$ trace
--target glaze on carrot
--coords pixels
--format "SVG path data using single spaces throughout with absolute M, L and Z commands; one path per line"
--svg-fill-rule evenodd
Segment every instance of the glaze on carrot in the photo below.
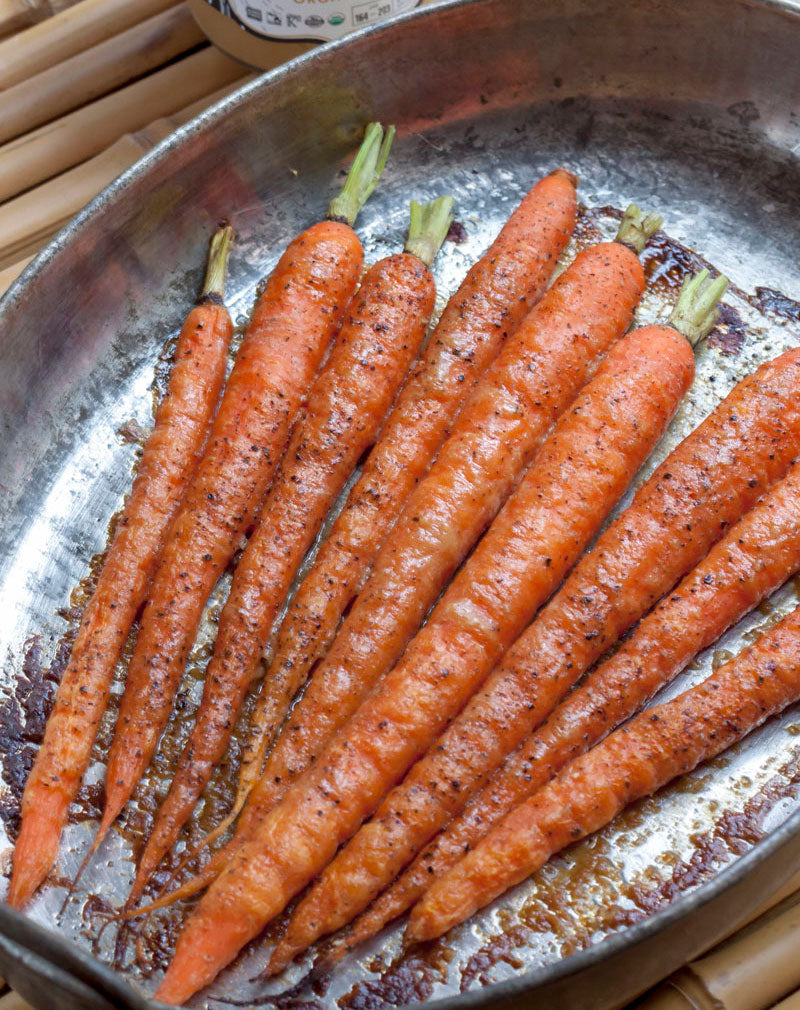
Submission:
M 590 748 L 639 709 L 698 654 L 800 569 L 800 465 L 795 464 L 786 476 L 713 547 L 705 559 L 645 617 L 612 658 L 595 668 L 565 699 L 545 723 L 508 758 L 484 788 L 378 899 L 366 910 L 331 954 L 327 954 L 318 970 L 328 970 L 340 956 L 371 937 L 413 905 L 431 885 L 464 856 L 503 817 L 555 775 L 567 763 Z
M 315 224 L 291 242 L 274 269 L 258 299 L 238 353 L 201 464 L 170 531 L 143 615 L 108 759 L 104 813 L 88 859 L 126 803 L 151 760 L 164 727 L 208 596 L 249 528 L 254 524 L 302 401 L 343 318 L 362 272 L 363 252 L 358 237 L 343 215 L 353 222 L 366 193 L 375 185 L 375 164 L 382 159 L 382 128 L 371 124 L 341 195 L 330 205 L 328 220 Z
M 689 344 L 670 327 L 649 327 L 632 334 L 613 347 L 597 373 L 564 414 L 521 483 L 397 665 L 318 759 L 260 824 L 254 838 L 241 849 L 211 887 L 187 923 L 157 998 L 179 1004 L 204 985 L 329 861 L 339 846 L 373 810 L 386 791 L 427 748 L 468 698 L 582 552 L 664 430 L 692 378 L 695 364 Z
M 434 305 L 436 290 L 429 264 L 410 251 L 384 258 L 366 273 L 326 364 L 309 393 L 308 404 L 298 421 L 256 527 L 237 565 L 227 601 L 220 616 L 218 632 L 195 723 L 141 859 L 127 905 L 135 904 L 159 863 L 175 841 L 227 747 L 239 709 L 259 667 L 272 625 L 307 549 L 311 546 L 327 513 L 355 465 L 370 445 L 423 341 Z M 412 214 L 425 220 L 423 231 L 411 227 L 409 243 L 430 260 L 435 256 L 451 222 L 452 197 L 444 197 L 424 207 L 415 204 Z M 300 684 L 278 671 L 277 679 L 266 678 L 256 706 L 263 722 L 271 718 L 276 729 Z
M 472 700 L 434 748 L 385 799 L 373 820 L 342 850 L 294 912 L 285 935 L 273 953 L 268 970 L 273 975 L 314 940 L 345 925 L 388 885 L 416 852 L 476 788 L 483 766 L 491 761 L 508 734 L 515 733 L 514 719 L 526 718 L 535 708 L 535 672 L 531 684 L 507 684 L 496 671 L 485 689 Z M 596 493 L 603 502 L 602 467 L 623 470 L 623 465 L 645 458 L 638 456 L 644 431 L 653 402 L 637 402 L 636 396 L 609 400 L 612 411 L 626 413 L 625 423 L 634 427 L 635 436 L 617 418 L 602 421 L 616 437 L 604 445 L 599 437 L 592 444 L 570 434 L 562 450 L 587 473 L 585 494 L 591 501 L 593 477 Z M 678 387 L 676 400 L 674 386 L 667 385 L 662 406 L 667 421 L 693 376 L 693 357 L 689 342 L 671 325 L 642 328 L 616 348 L 637 359 L 641 386 L 661 381 L 662 359 L 671 358 L 673 367 L 685 367 L 686 385 Z M 685 314 L 698 316 L 685 331 L 694 337 L 710 328 L 716 315 L 716 302 L 726 284 L 723 279 L 694 294 L 696 281 L 689 285 L 671 319 L 678 320 Z M 544 528 L 589 507 L 581 496 L 578 478 L 562 475 L 561 499 L 546 501 L 541 521 Z M 473 668 L 483 663 L 483 675 L 449 715 L 457 714 L 501 656 L 485 651 L 478 660 L 459 639 L 440 664 L 446 665 L 451 679 L 465 662 Z M 501 551 L 500 555 L 510 567 L 508 555 L 530 567 L 556 561 L 545 543 L 537 543 L 534 554 Z M 570 555 L 569 565 L 559 570 L 558 584 L 579 555 Z M 502 725 L 494 717 L 502 706 L 510 724 Z M 676 384 L 676 376 L 667 369 L 662 373 L 667 381 Z M 577 402 L 590 398 L 593 389 L 590 383 Z M 520 586 L 508 585 L 508 596 L 520 594 Z M 645 456 L 656 443 L 644 438 Z M 600 518 L 609 511 L 618 496 L 612 496 Z M 417 671 L 406 670 L 405 677 L 411 682 Z M 527 505 L 528 510 L 539 505 L 540 496 Z M 539 496 L 542 488 L 534 483 L 533 489 Z M 524 690 L 530 695 L 525 702 L 520 696 Z M 514 638 L 523 630 L 517 627 Z
M 462 411 L 449 438 L 424 480 L 413 491 L 379 555 L 372 573 L 327 656 L 316 669 L 305 692 L 282 731 L 242 815 L 235 838 L 194 881 L 172 893 L 181 894 L 206 882 L 256 828 L 259 821 L 352 713 L 373 686 L 392 666 L 451 576 L 491 520 L 542 443 L 550 427 L 598 365 L 599 358 L 627 328 L 644 287 L 644 273 L 635 251 L 617 241 L 586 249 L 559 278 L 511 337 Z M 642 249 L 657 220 L 645 222 L 637 208 L 631 208 L 623 227 L 627 234 L 639 223 L 636 241 Z
M 136 479 L 116 527 L 114 536 L 94 591 L 82 617 L 70 659 L 60 682 L 53 710 L 23 794 L 21 827 L 14 853 L 8 903 L 19 908 L 28 901 L 53 866 L 70 805 L 77 792 L 90 758 L 100 721 L 106 709 L 113 673 L 158 563 L 168 529 L 199 462 L 224 382 L 232 324 L 223 302 L 225 273 L 232 232 L 227 226 L 213 236 L 205 285 L 197 304 L 187 316 L 178 339 L 168 387 L 156 413 L 154 427 L 145 444 Z
M 329 648 L 344 612 L 364 587 L 377 553 L 415 486 L 424 477 L 465 400 L 503 344 L 542 295 L 574 228 L 577 210 L 576 179 L 561 168 L 535 185 L 511 216 L 492 245 L 470 271 L 444 311 L 380 435 L 345 506 L 320 549 L 315 562 L 299 588 L 278 635 L 269 677 L 288 676 L 301 683 Z M 244 756 L 235 809 L 240 807 L 261 774 L 270 733 L 257 724 Z
M 542 866 L 555 853 L 607 824 L 630 803 L 651 794 L 677 777 L 714 757 L 800 697 L 800 607 L 697 686 L 666 703 L 646 710 L 584 755 L 571 762 L 562 772 L 505 818 L 479 845 L 432 887 L 411 913 L 405 940 L 410 944 L 438 937 Z

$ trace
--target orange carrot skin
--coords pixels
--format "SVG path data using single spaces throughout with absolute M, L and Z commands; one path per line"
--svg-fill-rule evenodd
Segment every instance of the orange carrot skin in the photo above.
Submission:
M 664 594 L 772 484 L 785 475 L 800 447 L 800 410 L 794 392 L 800 368 L 800 349 L 793 349 L 764 365 L 737 386 L 720 406 L 673 452 L 635 496 L 631 506 L 614 521 L 468 704 L 429 753 L 420 761 L 354 841 L 337 858 L 337 864 L 362 865 L 350 883 L 337 876 L 337 888 L 354 913 L 360 911 L 485 783 L 500 762 L 548 715 L 589 666 Z
M 474 557 L 432 616 L 428 625 L 443 624 L 454 641 L 439 655 L 429 640 L 432 634 L 425 627 L 399 665 L 387 679 L 386 695 L 393 680 L 405 685 L 397 694 L 409 694 L 425 665 L 420 657 L 433 655 L 447 677 L 436 706 L 442 713 L 438 726 L 457 713 L 574 564 L 657 441 L 694 376 L 694 357 L 685 339 L 670 327 L 654 326 L 638 330 L 613 349 L 595 379 L 587 385 L 560 422 L 513 497 L 477 549 Z M 413 808 L 416 794 L 424 794 L 431 779 L 414 774 L 382 804 L 377 814 L 340 853 L 296 909 L 283 940 L 273 954 L 269 972 L 280 971 L 291 958 L 324 933 L 335 931 L 368 905 L 407 862 L 407 805 Z M 437 802 L 442 809 L 460 806 L 460 791 L 471 788 L 468 774 L 464 783 L 458 766 L 446 759 L 439 746 L 434 763 Z M 469 687 L 452 707 L 445 704 L 451 682 L 464 677 Z M 352 741 L 368 701 L 342 734 Z M 492 607 L 485 605 L 485 571 L 491 572 Z M 420 740 L 416 758 L 436 737 L 435 729 Z M 477 622 L 493 631 L 479 638 L 473 625 Z M 396 730 L 408 736 L 407 720 L 399 720 Z M 448 778 L 439 777 L 441 762 L 446 763 Z M 396 830 L 386 824 L 399 818 Z M 396 768 L 398 780 L 405 768 Z
M 364 451 L 368 448 L 422 342 L 435 302 L 435 284 L 430 270 L 413 254 L 400 254 L 383 259 L 366 273 L 326 364 L 309 394 L 309 405 L 295 429 L 257 526 L 237 565 L 227 603 L 223 610 L 195 726 L 182 754 L 169 793 L 160 810 L 140 863 L 129 903 L 138 899 L 151 875 L 175 840 L 227 747 L 240 706 L 259 665 L 274 619 L 306 550 L 311 545 L 330 506 Z M 278 671 L 278 683 L 265 683 L 261 692 L 269 697 L 280 694 L 286 710 L 297 687 Z
M 461 706 L 578 556 L 663 431 L 693 375 L 693 356 L 687 343 L 669 328 L 649 328 L 632 335 L 613 348 L 598 374 L 565 415 L 520 486 L 394 670 L 259 827 L 256 837 L 235 856 L 201 901 L 180 938 L 174 961 L 156 997 L 179 1002 L 208 982 L 321 867 L 373 809 L 387 789 L 426 748 Z
M 188 314 L 178 339 L 167 391 L 157 409 L 153 430 L 146 442 L 134 484 L 119 521 L 95 590 L 83 614 L 68 667 L 61 678 L 53 710 L 22 798 L 22 826 L 16 845 L 8 902 L 18 908 L 26 903 L 54 864 L 69 806 L 76 794 L 90 758 L 98 727 L 107 705 L 114 669 L 157 566 L 169 526 L 198 465 L 223 385 L 232 326 L 228 312 L 216 297 L 207 297 Z
M 630 716 L 682 670 L 694 656 L 717 640 L 732 625 L 785 582 L 800 566 L 800 464 L 795 464 L 786 476 L 712 548 L 707 556 L 642 622 L 614 656 L 590 672 L 584 682 L 573 690 L 544 724 L 509 757 L 486 786 L 354 925 L 346 939 L 347 950 L 372 936 L 416 902 L 428 887 L 463 857 L 503 817 L 555 775 L 566 763 L 587 751 Z
M 517 808 L 427 892 L 410 916 L 406 937 L 411 943 L 436 938 L 542 866 L 554 853 L 606 825 L 629 804 L 652 793 L 699 764 L 715 756 L 800 697 L 800 607 L 744 651 L 697 686 L 666 703 L 647 710 L 570 764 L 555 778 Z
M 619 243 L 605 243 L 581 252 L 511 337 L 460 414 L 452 433 L 423 482 L 414 490 L 375 563 L 374 571 L 282 733 L 240 820 L 239 839 L 245 837 L 356 708 L 380 677 L 392 667 L 437 597 L 480 534 L 492 520 L 524 468 L 531 462 L 553 423 L 597 368 L 599 358 L 625 332 L 644 287 L 643 269 L 634 252 Z
M 200 467 L 172 527 L 142 619 L 135 651 L 131 661 L 106 774 L 106 806 L 100 830 L 102 834 L 122 809 L 150 761 L 164 727 L 208 596 L 249 526 L 253 524 L 288 437 L 290 427 L 356 287 L 364 259 L 359 239 L 348 225 L 328 221 L 313 225 L 288 246 L 260 295 L 232 371 Z
M 415 485 L 423 478 L 464 401 L 504 342 L 544 292 L 557 261 L 574 228 L 577 213 L 576 180 L 568 173 L 559 169 L 536 184 L 523 199 L 485 255 L 474 265 L 448 304 L 426 348 L 409 379 L 342 511 L 297 593 L 278 635 L 272 672 L 284 667 L 301 680 L 330 646 L 343 613 L 364 586 L 377 553 Z

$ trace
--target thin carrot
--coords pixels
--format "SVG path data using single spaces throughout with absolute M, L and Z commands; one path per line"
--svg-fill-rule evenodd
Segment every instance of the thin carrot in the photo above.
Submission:
M 487 252 L 475 264 L 447 306 L 364 467 L 360 477 L 296 595 L 279 633 L 269 677 L 278 677 L 282 671 L 301 683 L 330 646 L 343 613 L 363 588 L 380 547 L 412 491 L 427 472 L 461 406 L 503 344 L 542 294 L 575 225 L 577 205 L 574 177 L 561 168 L 539 182 L 522 201 Z M 242 764 L 241 779 L 234 809 L 238 812 L 261 773 L 272 726 L 256 722 Z
M 156 998 L 179 1003 L 207 982 L 332 857 L 336 849 L 374 808 L 385 792 L 425 750 L 458 711 L 578 557 L 662 433 L 693 377 L 694 359 L 688 343 L 670 327 L 645 327 L 619 342 L 555 428 L 520 485 L 400 661 L 319 758 L 260 825 L 254 838 L 235 856 L 199 904 L 179 940 L 175 957 Z
M 223 609 L 195 725 L 180 758 L 174 778 L 139 863 L 128 906 L 135 904 L 167 850 L 172 846 L 227 747 L 244 695 L 256 674 L 273 622 L 294 576 L 334 500 L 363 453 L 370 447 L 409 367 L 420 349 L 435 303 L 435 283 L 429 267 L 447 233 L 451 220 L 452 197 L 443 197 L 427 206 L 413 206 L 414 225 L 420 216 L 425 222 L 421 230 L 411 226 L 409 243 L 421 256 L 408 251 L 384 258 L 366 273 L 326 364 L 308 395 L 308 405 L 295 428 L 256 528 L 237 565 L 227 603 Z M 272 709 L 280 719 L 300 685 L 280 670 L 276 681 L 265 680 L 258 703 L 265 721 Z
M 637 495 L 631 507 L 609 528 L 489 679 L 439 741 L 384 802 L 375 817 L 341 853 L 297 911 L 285 944 L 295 949 L 318 930 L 336 928 L 365 907 L 484 783 L 499 764 L 551 711 L 581 674 L 677 580 L 760 495 L 787 471 L 800 446 L 800 415 L 792 393 L 800 365 L 800 351 L 792 350 L 766 365 L 738 386 L 721 406 L 669 457 Z
M 508 758 L 484 788 L 431 844 L 422 851 L 399 879 L 370 906 L 315 970 L 329 970 L 340 956 L 371 937 L 414 904 L 430 886 L 461 859 L 502 818 L 556 774 L 567 763 L 592 747 L 669 682 L 699 653 L 800 568 L 800 464 L 795 464 L 786 476 L 712 548 L 707 556 L 640 624 L 612 658 L 598 666 L 572 691 L 545 723 Z
M 425 479 L 413 491 L 375 563 L 373 573 L 282 732 L 244 811 L 234 841 L 188 886 L 198 887 L 245 841 L 290 784 L 349 717 L 379 678 L 394 664 L 452 574 L 493 517 L 540 446 L 552 424 L 597 366 L 599 358 L 626 329 L 644 286 L 644 273 L 634 250 L 618 242 L 603 243 L 582 252 L 545 295 L 511 337 L 460 414 L 453 431 Z M 625 219 L 624 233 L 633 233 L 632 222 L 639 221 L 637 240 L 641 249 L 658 222 L 650 219 L 645 227 L 637 207 Z M 172 894 L 186 893 L 186 885 Z
M 386 887 L 415 852 L 464 800 L 475 788 L 476 772 L 501 744 L 483 739 L 491 731 L 502 737 L 505 732 L 514 732 L 514 725 L 497 730 L 492 719 L 498 700 L 510 711 L 519 701 L 519 688 L 502 684 L 492 692 L 491 688 L 477 695 L 488 699 L 482 710 L 473 701 L 433 749 L 382 804 L 377 814 L 337 857 L 294 912 L 283 939 L 273 953 L 268 972 L 273 975 L 315 939 L 344 925 Z M 594 408 L 606 424 L 607 438 L 588 443 L 582 460 L 583 441 L 570 431 L 567 419 L 562 426 L 571 436 L 565 440 L 563 452 L 585 469 L 587 486 L 603 501 L 602 469 L 620 469 L 635 462 L 640 448 L 651 449 L 655 443 L 644 438 L 653 404 L 630 397 L 610 400 L 614 412 L 625 411 L 626 419 L 607 422 L 599 407 Z M 615 349 L 638 359 L 637 366 L 643 387 L 660 381 L 660 358 L 671 355 L 675 367 L 686 367 L 687 387 L 693 376 L 693 359 L 690 345 L 672 325 L 642 328 Z M 582 488 L 578 479 L 566 480 L 562 474 L 561 498 L 541 497 L 543 481 L 524 480 L 522 487 L 537 495 L 529 502 L 519 493 L 515 498 L 525 504 L 525 515 L 543 506 L 542 521 L 545 529 L 586 508 L 577 492 Z M 708 301 L 689 284 L 672 318 L 678 319 L 684 311 L 696 316 L 685 331 L 694 338 L 712 326 L 716 313 L 715 304 L 725 285 L 724 279 L 708 287 Z M 466 660 L 473 669 L 480 664 L 483 675 L 472 683 L 475 690 L 501 657 L 486 650 L 478 661 L 459 641 L 446 657 L 451 678 Z M 519 563 L 531 567 L 556 560 L 545 540 L 534 553 L 503 551 L 499 557 L 510 570 Z M 466 738 L 471 733 L 471 743 L 481 749 L 460 759 Z M 559 569 L 558 584 L 579 555 L 571 554 L 568 567 Z M 591 401 L 593 386 L 588 385 L 577 402 Z M 659 406 L 675 408 L 686 385 L 675 400 L 667 399 Z M 450 715 L 456 715 L 473 693 L 472 689 Z M 601 514 L 592 534 L 616 499 L 616 494 Z M 512 584 L 509 591 L 518 595 L 521 588 Z M 665 377 L 674 382 L 674 373 L 666 372 Z M 627 425 L 633 425 L 636 435 L 630 435 Z M 674 396 L 674 387 L 667 386 L 666 392 Z M 530 473 L 535 477 L 538 467 L 536 463 Z M 515 639 L 524 625 L 515 628 Z M 672 412 L 665 409 L 666 423 Z M 498 683 L 496 672 L 490 682 Z
M 23 794 L 21 829 L 15 848 L 8 902 L 18 908 L 26 903 L 53 866 L 69 808 L 86 770 L 101 718 L 106 709 L 113 672 L 158 563 L 168 529 L 199 462 L 224 381 L 232 324 L 222 301 L 232 230 L 225 226 L 212 239 L 207 275 L 200 298 L 185 320 L 178 340 L 168 388 L 156 412 L 154 427 L 145 444 L 136 479 L 121 516 L 94 592 L 85 609 L 68 665 L 61 680 L 52 713 Z
M 256 519 L 301 402 L 342 319 L 359 280 L 363 262 L 363 250 L 351 223 L 376 181 L 375 168 L 386 150 L 381 127 L 372 123 L 343 190 L 329 207 L 329 220 L 315 224 L 292 241 L 274 269 L 258 299 L 228 382 L 204 457 L 170 532 L 142 619 L 134 654 L 131 660 L 106 773 L 106 802 L 101 824 L 86 860 L 94 853 L 149 764 L 163 730 L 208 596 L 247 530 Z
M 411 914 L 405 937 L 408 944 L 437 937 L 540 868 L 556 852 L 607 824 L 630 803 L 652 793 L 704 761 L 714 757 L 800 697 L 800 607 L 704 681 L 665 704 L 648 709 L 575 761 L 502 821 L 478 846 L 432 887 Z
M 294 598 L 279 633 L 268 678 L 275 681 L 285 675 L 301 683 L 330 646 L 341 617 L 364 586 L 381 545 L 414 488 L 426 474 L 461 406 L 505 341 L 542 294 L 573 229 L 577 214 L 576 178 L 561 168 L 537 183 L 523 199 L 489 249 L 473 267 L 450 300 L 366 462 L 361 475 Z M 255 790 L 244 816 L 244 832 L 276 801 L 272 792 L 261 785 L 265 753 L 274 729 L 270 720 L 256 718 L 253 723 L 240 770 L 240 778 L 231 814 L 179 865 L 178 872 L 203 848 L 225 832 Z M 192 879 L 150 907 L 159 907 L 203 889 L 218 873 L 229 857 L 224 848 Z M 281 755 L 300 731 L 283 729 L 271 764 L 305 766 L 307 746 L 304 739 L 302 756 Z M 321 679 L 316 671 L 307 701 L 294 708 L 295 721 L 309 713 L 311 729 L 321 716 L 314 699 Z M 340 725 L 358 701 L 354 694 L 352 706 L 329 711 L 318 727 L 321 738 L 329 733 L 329 720 L 341 714 Z M 274 786 L 284 789 L 289 783 L 283 771 L 270 771 Z

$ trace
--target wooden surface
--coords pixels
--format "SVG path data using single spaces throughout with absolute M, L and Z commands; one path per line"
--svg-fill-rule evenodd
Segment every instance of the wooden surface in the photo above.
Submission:
M 170 132 L 249 78 L 249 71 L 203 41 L 183 3 L 167 0 L 0 0 L 0 293 L 5 292 L 36 252 L 96 194 Z M 638 1000 L 638 1010 L 787 1010 L 800 1010 L 800 873 L 775 895 L 768 896 L 745 928 Z M 0 981 L 0 1010 L 31 1010 L 21 998 Z

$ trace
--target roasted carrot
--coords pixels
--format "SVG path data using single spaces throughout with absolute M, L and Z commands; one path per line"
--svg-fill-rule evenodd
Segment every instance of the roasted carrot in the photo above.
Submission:
M 313 675 L 305 692 L 279 737 L 241 819 L 234 841 L 189 886 L 204 883 L 243 841 L 325 743 L 340 728 L 379 678 L 392 667 L 439 593 L 510 492 L 524 468 L 529 464 L 553 423 L 597 366 L 599 358 L 626 329 L 645 285 L 643 271 L 635 251 L 620 242 L 603 243 L 582 252 L 534 308 L 506 344 L 459 415 L 453 431 L 424 480 L 413 491 L 375 563 L 370 579 L 344 622 L 332 648 Z M 631 208 L 621 230 L 642 248 L 650 231 L 657 227 L 658 220 L 645 221 L 637 208 Z
M 175 957 L 156 998 L 179 1003 L 205 984 L 330 860 L 336 849 L 372 811 L 385 792 L 424 751 L 463 704 L 576 560 L 658 439 L 693 378 L 694 362 L 690 345 L 670 327 L 645 327 L 619 342 L 559 422 L 519 486 L 395 668 L 260 825 L 253 839 L 234 857 L 198 905 L 179 940 Z
M 284 946 L 295 949 L 319 931 L 343 925 L 383 889 L 435 833 L 480 789 L 497 766 L 551 711 L 581 674 L 708 550 L 733 521 L 786 472 L 800 445 L 800 415 L 791 392 L 800 362 L 800 351 L 794 350 L 767 364 L 738 386 L 713 414 L 674 451 L 581 563 L 438 742 L 384 802 L 375 816 L 339 855 L 296 912 Z
M 416 484 L 423 478 L 463 403 L 503 344 L 544 291 L 575 224 L 577 207 L 574 177 L 561 168 L 537 183 L 522 201 L 487 252 L 473 266 L 447 306 L 384 427 L 345 506 L 320 549 L 317 559 L 299 588 L 278 635 L 269 677 L 290 676 L 294 682 L 303 682 L 316 661 L 326 654 L 344 612 L 363 588 L 380 547 Z M 256 722 L 243 760 L 235 810 L 239 810 L 261 773 L 274 722 Z
M 243 698 L 257 673 L 273 622 L 305 553 L 316 536 L 324 518 L 358 460 L 371 445 L 411 363 L 419 352 L 434 306 L 436 290 L 430 265 L 449 229 L 453 197 L 443 197 L 426 206 L 413 204 L 408 246 L 419 250 L 386 257 L 367 271 L 326 364 L 308 395 L 308 405 L 297 424 L 259 520 L 237 565 L 228 599 L 222 612 L 195 725 L 180 758 L 170 790 L 161 807 L 140 862 L 128 904 L 135 903 L 166 852 L 172 846 L 227 747 Z M 300 684 L 280 669 L 277 682 L 265 681 L 258 703 L 264 721 L 275 708 L 282 717 Z
M 786 476 L 712 548 L 707 556 L 641 623 L 613 657 L 596 667 L 567 697 L 544 724 L 508 758 L 484 788 L 353 925 L 347 936 L 320 962 L 319 971 L 327 970 L 341 955 L 372 936 L 415 903 L 428 887 L 463 857 L 502 818 L 556 774 L 570 760 L 590 749 L 615 727 L 632 715 L 699 653 L 800 568 L 800 464 L 795 464 Z
M 113 672 L 158 563 L 168 529 L 199 462 L 224 381 L 232 324 L 222 300 L 232 230 L 225 226 L 212 239 L 207 275 L 200 298 L 185 320 L 178 340 L 168 388 L 156 412 L 154 427 L 145 444 L 136 479 L 115 530 L 114 536 L 94 591 L 82 617 L 69 663 L 60 682 L 53 710 L 23 794 L 21 830 L 15 847 L 8 903 L 18 907 L 26 903 L 55 863 L 61 832 L 87 766 L 101 719 L 106 709 Z
M 607 824 L 630 803 L 652 793 L 704 761 L 714 757 L 800 697 L 800 607 L 746 649 L 698 685 L 666 703 L 646 710 L 584 755 L 571 762 L 560 774 L 507 816 L 479 845 L 432 887 L 411 913 L 405 941 L 413 943 L 437 937 L 540 868 L 556 852 Z
M 376 168 L 387 152 L 380 125 L 371 124 L 342 192 L 329 207 L 329 220 L 315 224 L 291 242 L 271 274 L 257 302 L 238 353 L 202 461 L 171 528 L 143 615 L 108 759 L 104 814 L 89 857 L 97 848 L 149 764 L 163 730 L 208 596 L 250 526 L 254 523 L 300 405 L 337 330 L 360 277 L 364 254 L 352 224 L 364 198 L 374 188 Z
M 335 931 L 368 905 L 441 824 L 442 812 L 461 805 L 460 795 L 474 791 L 475 768 L 489 760 L 498 741 L 485 745 L 481 733 L 488 733 L 490 724 L 501 737 L 505 729 L 496 730 L 493 724 L 492 694 L 489 690 L 485 713 L 472 703 L 433 750 L 386 799 L 377 814 L 336 858 L 292 915 L 285 936 L 272 955 L 268 972 L 276 973 L 319 936 Z M 562 426 L 566 435 L 563 452 L 585 472 L 585 491 L 578 478 L 560 475 L 560 498 L 541 497 L 543 482 L 524 481 L 521 490 L 530 487 L 537 497 L 526 504 L 526 513 L 543 506 L 541 526 L 548 531 L 559 521 L 575 523 L 574 514 L 596 507 L 593 489 L 605 506 L 591 532 L 595 531 L 622 491 L 610 496 L 606 506 L 602 477 L 604 467 L 624 473 L 630 464 L 638 465 L 638 451 L 651 449 L 648 411 L 654 412 L 653 400 L 609 397 L 610 410 L 626 412 L 625 421 L 605 418 L 606 398 L 596 396 L 590 383 L 577 402 L 589 401 L 583 409 L 589 414 L 594 398 L 601 404 L 593 408 L 602 419 L 607 442 L 600 437 L 584 442 L 570 430 L 568 419 Z M 617 351 L 636 359 L 641 385 L 660 382 L 661 358 L 671 356 L 674 367 L 685 367 L 686 386 L 666 387 L 664 401 L 655 401 L 665 414 L 664 427 L 693 376 L 693 358 L 690 345 L 673 325 L 643 328 L 625 340 Z M 716 302 L 726 283 L 722 280 L 709 286 L 708 303 L 701 293 L 694 307 L 694 287 L 689 285 L 673 318 L 696 310 L 697 317 L 685 331 L 693 337 L 710 328 L 716 315 Z M 479 660 L 459 642 L 439 661 L 453 679 L 464 662 L 481 669 L 482 677 L 472 679 L 471 690 L 460 699 L 461 704 L 448 714 L 455 716 L 500 658 L 485 648 Z M 531 568 L 543 563 L 550 568 L 558 560 L 544 537 L 533 554 L 504 550 L 498 555 L 506 567 L 519 563 Z M 465 721 L 480 752 L 459 760 L 466 733 L 463 728 Z M 496 692 L 509 710 L 519 700 L 513 687 L 507 691 L 504 684 Z M 579 555 L 571 554 L 566 568 L 558 567 L 558 584 Z M 515 596 L 523 590 L 513 583 L 508 588 Z M 406 670 L 405 676 L 411 683 L 418 674 Z M 674 383 L 676 377 L 667 371 L 663 374 Z M 514 628 L 515 639 L 525 625 Z M 631 435 L 627 426 L 632 425 L 637 434 Z M 530 470 L 535 480 L 537 465 Z

